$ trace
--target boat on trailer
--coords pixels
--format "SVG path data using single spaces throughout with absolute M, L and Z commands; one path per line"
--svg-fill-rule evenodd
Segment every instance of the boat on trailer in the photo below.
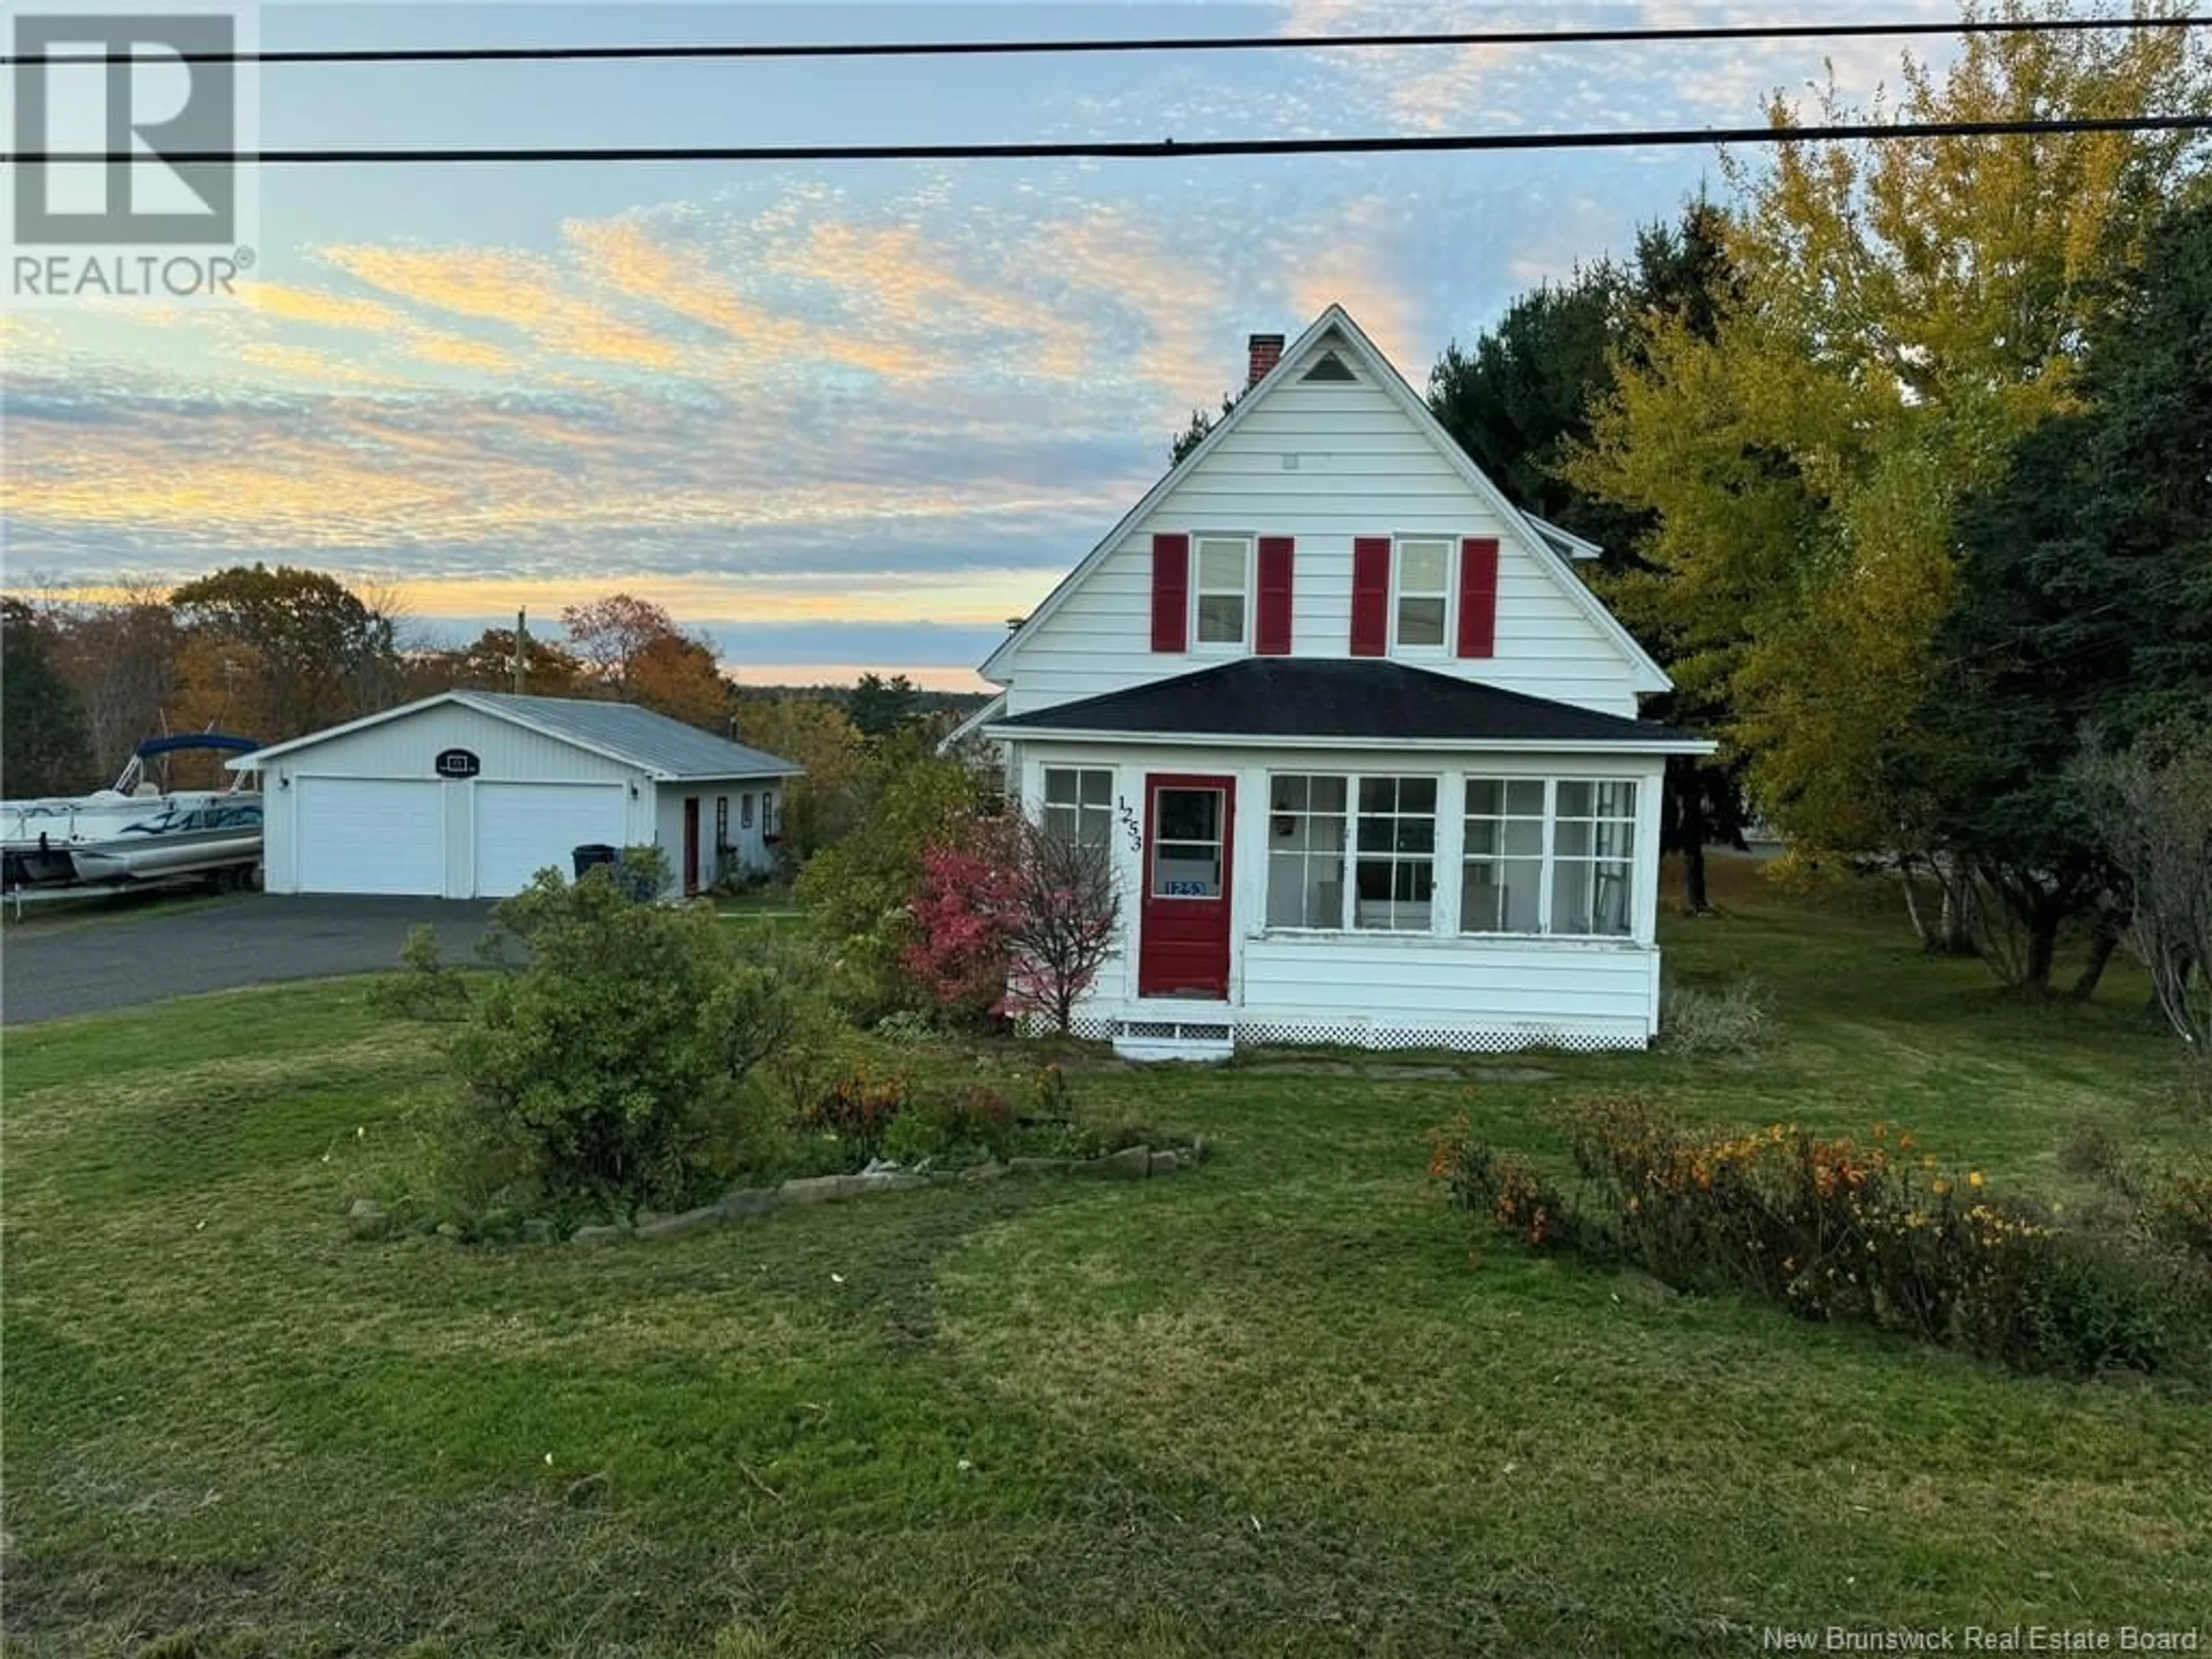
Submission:
M 126 825 L 112 839 L 78 845 L 70 854 L 78 881 L 87 884 L 137 881 L 200 874 L 248 875 L 262 854 L 263 809 L 258 798 L 242 802 L 228 799 L 198 807 L 173 805 L 156 816 Z
M 8 891 L 74 887 L 94 882 L 140 881 L 205 872 L 250 874 L 262 851 L 260 792 L 234 786 L 218 790 L 165 790 L 149 775 L 149 763 L 180 751 L 202 750 L 245 753 L 259 746 L 254 739 L 210 732 L 146 739 L 138 745 L 112 786 L 81 797 L 58 797 L 0 803 L 0 883 Z

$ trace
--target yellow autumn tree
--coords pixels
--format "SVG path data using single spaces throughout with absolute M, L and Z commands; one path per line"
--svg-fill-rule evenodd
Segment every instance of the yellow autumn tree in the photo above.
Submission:
M 2100 131 L 1780 143 L 1757 162 L 1725 155 L 1733 289 L 1710 338 L 1675 315 L 1647 315 L 1615 364 L 1616 386 L 1565 471 L 1578 487 L 1656 518 L 1644 574 L 1621 581 L 1621 608 L 1676 647 L 1676 678 L 1726 700 L 1757 802 L 1802 847 L 1856 851 L 1909 844 L 1909 810 L 1883 788 L 1882 752 L 1910 724 L 1928 684 L 1930 635 L 1952 602 L 1952 512 L 1962 495 L 2001 474 L 2014 439 L 2073 399 L 2079 342 L 2115 304 L 2155 215 L 2198 174 L 2204 152 L 2198 134 Z M 2149 28 L 1972 35 L 1942 71 L 1907 57 L 1900 95 L 1862 115 L 1827 92 L 1816 118 L 1954 124 L 2202 112 L 2210 106 L 2204 55 L 2184 28 Z M 2061 7 L 2013 1 L 1987 14 L 2017 21 L 2063 15 Z M 1778 129 L 1798 119 L 1778 97 L 1766 109 Z M 2169 0 L 2154 0 L 2140 15 L 2174 15 Z
M 751 691 L 740 693 L 734 706 L 733 727 L 741 741 L 805 768 L 805 775 L 787 787 L 781 820 L 790 848 L 804 858 L 850 828 L 856 792 L 866 764 L 866 749 L 861 732 L 843 710 L 826 699 L 812 696 Z

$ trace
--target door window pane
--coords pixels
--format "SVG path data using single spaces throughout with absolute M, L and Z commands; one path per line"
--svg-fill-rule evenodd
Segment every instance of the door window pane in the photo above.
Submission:
M 1158 897 L 1215 900 L 1223 896 L 1222 793 L 1213 789 L 1159 788 L 1155 796 L 1155 840 L 1152 853 L 1152 892 Z

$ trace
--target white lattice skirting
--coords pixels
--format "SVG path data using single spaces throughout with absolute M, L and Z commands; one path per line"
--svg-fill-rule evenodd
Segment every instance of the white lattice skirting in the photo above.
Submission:
M 1377 1049 L 1436 1048 L 1483 1054 L 1502 1054 L 1547 1048 L 1571 1052 L 1643 1048 L 1647 1040 L 1642 1032 L 1626 1026 L 1614 1029 L 1536 1026 L 1483 1028 L 1413 1025 L 1383 1025 L 1361 1021 L 1252 1019 L 1183 1021 L 1089 1014 L 1077 1016 L 1072 1023 L 1074 1035 L 1089 1039 L 1152 1042 L 1231 1043 L 1236 1047 L 1344 1047 Z

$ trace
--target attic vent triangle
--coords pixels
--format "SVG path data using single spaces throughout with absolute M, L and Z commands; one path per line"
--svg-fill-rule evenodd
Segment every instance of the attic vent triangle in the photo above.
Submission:
M 1356 377 L 1334 350 L 1325 352 L 1301 378 L 1304 382 L 1352 382 Z

